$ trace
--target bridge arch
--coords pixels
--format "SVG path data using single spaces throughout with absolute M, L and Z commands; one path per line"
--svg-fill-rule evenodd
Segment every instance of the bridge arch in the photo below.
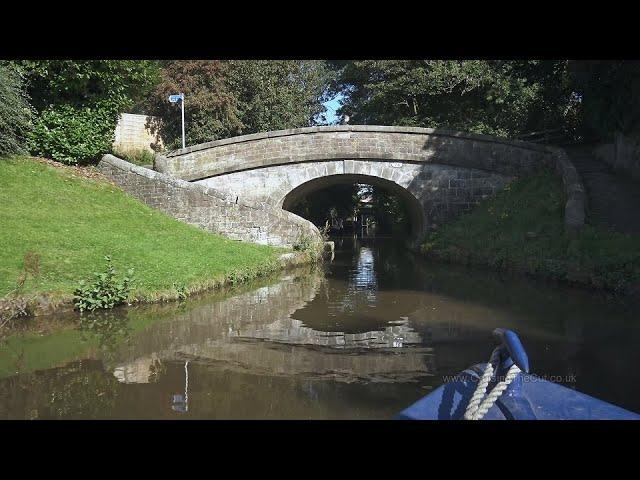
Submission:
M 302 183 L 288 192 L 279 204 L 284 210 L 291 211 L 304 198 L 315 192 L 331 187 L 335 185 L 360 183 L 379 187 L 400 198 L 407 209 L 409 215 L 410 227 L 410 240 L 418 240 L 420 236 L 425 229 L 425 211 L 422 204 L 419 199 L 408 190 L 392 180 L 377 176 L 361 174 L 336 174 L 330 175 L 320 176 L 314 179 Z

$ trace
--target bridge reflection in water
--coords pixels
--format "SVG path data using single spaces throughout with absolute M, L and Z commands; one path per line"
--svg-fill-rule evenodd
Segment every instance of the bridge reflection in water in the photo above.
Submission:
M 517 330 L 526 345 L 535 373 L 554 376 L 562 383 L 630 409 L 640 411 L 640 374 L 632 367 L 640 362 L 638 310 L 590 293 L 523 279 L 427 262 L 381 239 L 336 238 L 336 258 L 321 269 L 304 268 L 258 284 L 237 287 L 230 292 L 194 298 L 181 305 L 160 305 L 120 311 L 133 323 L 153 316 L 155 321 L 99 361 L 91 360 L 0 381 L 0 418 L 55 418 L 180 418 L 387 418 L 442 383 L 444 375 L 451 375 L 472 364 L 486 360 L 492 348 L 490 333 L 496 325 Z M 81 384 L 77 394 L 68 394 Z
M 351 279 L 338 289 L 342 295 L 329 286 L 322 272 L 302 272 L 284 277 L 277 283 L 231 297 L 215 304 L 205 306 L 206 313 L 197 310 L 190 312 L 188 319 L 178 318 L 153 327 L 154 335 L 145 334 L 143 342 L 136 342 L 121 354 L 135 358 L 114 368 L 114 375 L 123 383 L 148 383 L 149 371 L 157 361 L 176 361 L 185 359 L 230 371 L 250 372 L 254 374 L 286 376 L 303 375 L 310 378 L 330 378 L 344 382 L 393 381 L 408 381 L 431 375 L 432 349 L 423 345 L 421 335 L 410 327 L 408 317 L 378 320 L 366 326 L 366 330 L 348 320 L 357 318 L 363 305 L 376 306 L 376 279 L 371 249 L 362 248 Z M 316 319 L 326 319 L 313 329 L 294 317 L 296 313 L 307 310 L 310 304 Z M 323 299 L 322 306 L 313 303 L 316 298 Z M 332 325 L 343 326 L 343 330 L 332 330 Z
M 504 281 L 492 274 L 474 274 L 451 267 L 436 267 L 388 246 L 389 240 L 346 238 L 336 240 L 337 256 L 323 271 L 303 271 L 284 276 L 278 282 L 213 303 L 206 303 L 170 320 L 157 324 L 120 353 L 122 361 L 112 372 L 122 383 L 146 383 L 159 363 L 173 370 L 179 385 L 184 363 L 189 360 L 191 398 L 202 398 L 210 388 L 219 392 L 213 404 L 189 409 L 190 415 L 251 418 L 289 416 L 315 417 L 384 416 L 440 384 L 444 375 L 452 374 L 473 363 L 485 360 L 491 349 L 490 331 L 497 325 L 516 329 L 527 342 L 538 372 L 571 378 L 581 371 L 579 355 L 584 338 L 584 315 L 564 315 L 582 300 L 579 292 L 569 303 L 549 296 L 550 289 L 525 281 L 510 290 Z M 260 399 L 278 400 L 280 407 L 266 414 Z M 336 394 L 350 405 L 336 406 Z M 384 394 L 374 386 L 388 385 Z M 384 405 L 370 405 L 384 397 Z M 340 394 L 338 384 L 348 389 Z M 248 408 L 242 414 L 239 403 Z

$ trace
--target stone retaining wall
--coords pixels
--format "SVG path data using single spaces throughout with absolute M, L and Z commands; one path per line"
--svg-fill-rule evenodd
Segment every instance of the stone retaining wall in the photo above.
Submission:
M 601 145 L 594 149 L 594 155 L 600 160 L 611 166 L 615 172 L 628 175 L 635 180 L 640 181 L 640 141 L 637 134 L 634 136 L 626 136 L 618 132 L 615 135 L 614 142 Z
M 174 178 L 130 163 L 111 155 L 104 155 L 97 168 L 124 190 L 153 208 L 158 209 L 177 219 L 215 233 L 237 240 L 241 240 L 270 245 L 291 247 L 305 237 L 320 242 L 321 238 L 318 229 L 310 222 L 289 212 L 266 205 L 248 205 L 228 197 L 213 189 Z

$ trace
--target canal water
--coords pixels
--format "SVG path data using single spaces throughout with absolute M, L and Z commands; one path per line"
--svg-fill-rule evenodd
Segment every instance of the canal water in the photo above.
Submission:
M 16 339 L 0 347 L 0 362 L 5 370 L 0 382 L 0 418 L 233 419 L 386 419 L 442 384 L 445 378 L 475 363 L 487 361 L 492 349 L 491 331 L 497 326 L 517 330 L 528 352 L 533 373 L 640 413 L 640 311 L 635 307 L 602 294 L 520 277 L 430 262 L 384 239 L 338 238 L 334 259 L 322 267 L 294 270 L 260 282 L 176 303 L 115 310 L 105 314 L 124 328 L 87 332 L 66 329 L 49 337 Z

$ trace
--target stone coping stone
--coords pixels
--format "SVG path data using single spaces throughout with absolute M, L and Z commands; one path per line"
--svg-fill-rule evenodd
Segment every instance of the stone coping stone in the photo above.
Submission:
M 238 136 L 199 144 L 169 152 L 162 156 L 169 158 L 226 145 L 260 140 L 264 139 L 316 133 L 349 132 L 370 132 L 416 134 L 435 136 L 451 137 L 509 145 L 525 149 L 543 152 L 550 152 L 549 147 L 534 143 L 480 134 L 475 134 L 450 130 L 419 127 L 399 126 L 359 125 L 336 125 L 334 126 L 317 126 L 264 132 Z

